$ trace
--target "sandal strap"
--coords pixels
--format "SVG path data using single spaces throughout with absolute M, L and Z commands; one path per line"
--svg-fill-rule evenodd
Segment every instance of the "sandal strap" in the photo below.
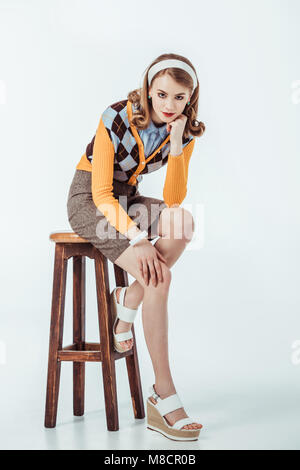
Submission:
M 120 291 L 119 302 L 122 306 L 125 306 L 124 300 L 125 294 L 127 287 L 126 285 L 126 287 L 122 287 Z
M 175 422 L 172 428 L 175 429 L 179 430 L 180 429 L 184 426 L 190 424 L 195 423 L 196 421 L 189 417 L 185 418 L 183 418 Z
M 132 331 L 130 330 L 127 332 L 126 332 L 114 334 L 114 336 L 117 342 L 120 342 L 128 340 L 133 338 Z
M 150 392 L 152 397 L 157 401 L 157 405 L 154 405 L 158 410 L 162 416 L 175 410 L 183 407 L 183 405 L 177 393 L 163 399 L 160 398 L 156 393 L 153 387 L 153 386 L 149 388 L 149 392 Z M 156 395 L 156 399 L 154 395 Z
M 125 306 L 124 305 L 124 300 L 125 290 L 127 289 L 127 285 L 126 287 L 121 289 L 120 296 L 120 303 L 117 302 L 116 291 L 118 287 L 115 288 L 113 294 L 116 305 L 117 311 L 117 317 L 121 320 L 126 322 L 133 323 L 137 314 L 138 310 L 139 309 L 132 309 Z
M 150 393 L 152 398 L 154 398 L 157 402 L 158 398 L 160 398 L 158 394 L 155 391 L 153 386 L 154 385 L 150 386 L 148 390 L 149 390 L 149 394 Z

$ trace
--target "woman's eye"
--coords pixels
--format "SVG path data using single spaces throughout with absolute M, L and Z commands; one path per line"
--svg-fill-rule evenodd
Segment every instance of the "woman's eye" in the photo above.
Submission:
M 160 92 L 159 94 L 158 92 L 158 96 L 161 97 L 160 95 L 164 95 L 165 97 L 165 94 Z M 182 96 L 178 96 L 179 99 L 180 97 L 182 101 L 183 97 Z

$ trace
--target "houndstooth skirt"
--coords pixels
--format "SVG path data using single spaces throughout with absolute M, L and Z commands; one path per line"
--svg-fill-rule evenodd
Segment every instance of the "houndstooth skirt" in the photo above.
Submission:
M 130 245 L 129 240 L 126 236 L 117 231 L 108 221 L 103 213 L 99 211 L 94 202 L 92 197 L 91 186 L 91 172 L 76 169 L 68 194 L 67 205 L 68 219 L 71 227 L 74 232 L 91 243 L 106 257 L 113 263 Z M 149 240 L 153 239 L 158 235 L 157 231 L 157 227 L 160 215 L 163 209 L 168 207 L 163 200 L 141 195 L 138 189 L 139 182 L 135 187 L 127 183 L 113 180 L 113 193 L 130 217 L 137 225 L 140 230 L 147 230 Z

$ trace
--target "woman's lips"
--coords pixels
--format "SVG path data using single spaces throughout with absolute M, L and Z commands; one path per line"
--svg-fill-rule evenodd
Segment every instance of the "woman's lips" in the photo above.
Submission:
M 163 112 L 163 113 L 166 117 L 170 117 L 174 115 L 176 113 L 167 113 Z

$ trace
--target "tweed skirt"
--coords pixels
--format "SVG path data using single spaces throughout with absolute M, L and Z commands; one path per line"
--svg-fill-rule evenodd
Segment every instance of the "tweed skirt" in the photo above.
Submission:
M 68 220 L 73 231 L 96 247 L 101 253 L 113 263 L 130 245 L 128 238 L 111 225 L 104 215 L 96 206 L 92 198 L 91 185 L 91 172 L 76 169 L 68 194 L 67 204 Z M 113 179 L 113 195 L 118 200 L 120 205 L 125 209 L 129 216 L 137 225 L 140 230 L 147 230 L 149 240 L 155 238 L 158 234 L 157 230 L 160 214 L 165 207 L 168 207 L 163 200 L 141 195 L 138 189 L 139 183 L 134 186 Z

